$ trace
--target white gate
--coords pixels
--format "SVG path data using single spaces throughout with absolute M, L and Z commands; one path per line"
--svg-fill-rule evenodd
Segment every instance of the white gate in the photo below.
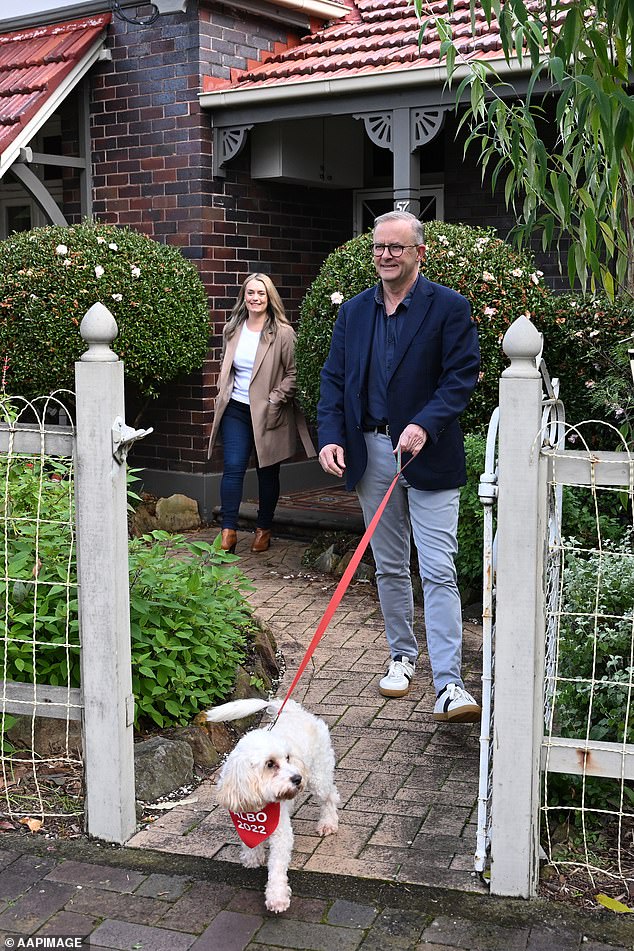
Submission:
M 123 365 L 110 347 L 118 332 L 114 318 L 102 304 L 93 305 L 79 327 L 88 348 L 75 367 L 77 425 L 50 425 L 51 407 L 65 413 L 57 399 L 49 397 L 27 404 L 25 400 L 3 398 L 7 410 L 0 425 L 0 450 L 4 480 L 2 509 L 4 580 L 4 617 L 0 619 L 3 668 L 0 672 L 0 724 L 3 734 L 7 715 L 20 714 L 29 718 L 31 738 L 35 735 L 37 717 L 52 717 L 66 721 L 66 760 L 73 761 L 68 738 L 72 721 L 81 721 L 82 741 L 77 755 L 83 756 L 86 829 L 93 837 L 123 844 L 135 830 L 133 731 L 134 707 L 131 678 L 125 457 L 129 444 L 141 435 L 124 425 Z M 12 817 L 37 815 L 38 807 L 31 799 L 23 809 L 11 793 L 17 764 L 30 761 L 36 789 L 42 762 L 32 750 L 14 752 L 4 747 L 0 751 L 3 780 L 3 811 Z M 65 684 L 39 683 L 40 655 L 46 651 L 55 622 L 60 622 L 62 639 L 55 644 L 67 653 Z M 36 469 L 36 500 L 22 512 L 17 471 L 24 466 Z M 46 532 L 65 532 L 64 566 L 43 562 Z M 47 518 L 46 493 L 51 485 L 65 496 L 64 517 Z M 72 687 L 70 671 L 79 646 L 81 687 Z M 16 615 L 26 597 L 32 606 L 32 620 Z M 23 678 L 7 679 L 7 669 L 25 671 Z M 75 543 L 77 547 L 77 573 L 73 569 Z M 48 617 L 42 618 L 41 604 L 47 604 Z M 46 813 L 39 795 L 39 812 Z M 75 597 L 78 602 L 78 634 Z
M 486 506 L 485 559 L 483 715 L 492 710 L 493 663 L 495 667 L 495 716 L 483 716 L 481 744 L 481 780 L 476 868 L 483 869 L 489 845 L 491 853 L 491 889 L 493 893 L 529 897 L 537 893 L 540 852 L 540 815 L 544 820 L 544 845 L 550 846 L 550 819 L 558 813 L 578 812 L 583 840 L 582 856 L 585 869 L 631 881 L 632 871 L 622 860 L 626 836 L 634 825 L 634 794 L 630 788 L 634 773 L 634 745 L 628 741 L 634 731 L 632 605 L 624 606 L 620 615 L 603 607 L 602 581 L 617 558 L 634 571 L 632 549 L 613 551 L 602 537 L 599 500 L 601 492 L 626 493 L 631 508 L 634 479 L 634 461 L 628 452 L 598 452 L 586 447 L 580 427 L 574 428 L 579 448 L 564 449 L 564 437 L 573 428 L 564 426 L 562 408 L 545 372 L 546 400 L 538 367 L 542 338 L 527 318 L 520 317 L 504 337 L 504 350 L 512 362 L 500 381 L 498 466 L 491 437 L 480 493 Z M 562 493 L 574 491 L 582 486 L 596 512 L 599 539 L 591 551 L 566 536 L 575 530 L 563 523 Z M 594 867 L 586 827 L 591 812 L 613 821 L 618 836 L 615 869 Z M 598 661 L 606 634 L 616 622 L 630 634 L 626 656 L 612 658 L 613 676 Z M 600 739 L 606 718 L 598 722 L 601 691 L 619 691 L 623 721 Z M 550 801 L 549 790 L 556 774 L 578 778 L 579 802 Z M 581 728 L 561 729 L 563 704 L 587 696 L 587 715 Z M 587 657 L 584 670 L 571 670 L 570 659 L 561 669 L 562 642 L 569 655 L 583 636 Z M 599 777 L 613 781 L 609 806 L 592 800 L 592 785 Z M 594 584 L 580 603 L 573 572 L 592 572 L 598 564 Z M 492 516 L 494 498 L 498 497 L 496 553 L 494 558 Z

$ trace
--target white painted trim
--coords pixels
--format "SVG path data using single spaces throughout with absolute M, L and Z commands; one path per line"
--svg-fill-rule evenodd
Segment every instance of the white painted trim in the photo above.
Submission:
M 331 20 L 343 18 L 350 12 L 350 8 L 334 0 L 273 0 L 273 5 L 287 8 L 324 20 Z
M 0 156 L 0 180 L 15 161 L 19 158 L 21 149 L 27 146 L 33 137 L 46 122 L 99 58 L 103 47 L 106 30 L 90 50 L 45 101 L 40 109 L 17 137 Z M 86 160 L 90 163 L 90 155 Z
M 291 100 L 309 98 L 313 99 L 350 94 L 368 96 L 375 92 L 384 93 L 433 85 L 442 89 L 447 79 L 446 68 L 426 66 L 394 70 L 378 70 L 374 73 L 322 80 L 303 80 L 295 82 L 282 79 L 275 85 L 244 89 L 237 87 L 199 93 L 201 108 L 216 110 L 227 108 L 242 107 L 246 105 L 260 106 L 277 102 L 287 103 Z M 517 76 L 531 72 L 528 67 L 522 68 L 514 61 L 510 66 L 503 59 L 488 61 L 500 76 Z M 457 68 L 454 76 L 457 83 L 467 74 L 468 66 Z

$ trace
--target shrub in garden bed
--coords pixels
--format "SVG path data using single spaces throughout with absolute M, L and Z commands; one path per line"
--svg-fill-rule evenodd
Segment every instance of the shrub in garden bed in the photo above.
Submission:
M 244 660 L 257 633 L 250 606 L 243 595 L 249 583 L 235 566 L 236 557 L 221 551 L 219 547 L 159 531 L 129 542 L 130 604 L 133 687 L 136 703 L 136 725 L 151 723 L 160 726 L 188 723 L 202 710 L 223 700 L 232 690 L 238 665 Z M 0 521 L 0 541 L 7 554 L 7 576 L 11 581 L 0 580 L 0 598 L 7 609 L 0 618 L 0 634 L 5 662 L 3 677 L 17 682 L 80 686 L 76 560 L 72 524 L 72 486 L 69 462 L 63 461 L 0 456 L 0 479 L 6 490 L 7 519 Z
M 0 243 L 0 358 L 8 358 L 8 388 L 26 398 L 73 386 L 73 364 L 87 347 L 78 330 L 85 312 L 98 300 L 108 307 L 117 321 L 119 332 L 113 348 L 125 362 L 126 376 L 144 397 L 155 396 L 161 385 L 202 366 L 208 345 L 209 323 L 207 297 L 195 266 L 176 249 L 161 244 L 132 230 L 92 222 L 68 227 L 52 226 L 15 234 Z

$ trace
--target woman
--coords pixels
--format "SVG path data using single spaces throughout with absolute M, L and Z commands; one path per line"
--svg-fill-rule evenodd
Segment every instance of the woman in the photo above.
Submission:
M 277 290 L 267 275 L 255 272 L 245 279 L 223 334 L 223 354 L 208 453 L 209 457 L 219 432 L 223 443 L 224 463 L 220 489 L 222 516 L 221 549 L 234 552 L 237 539 L 236 530 L 245 474 L 252 451 L 256 451 L 259 503 L 255 536 L 250 551 L 263 552 L 269 549 L 273 519 L 280 492 L 280 463 L 294 454 L 296 424 L 299 428 L 307 455 L 316 455 L 303 418 L 294 405 L 296 378 L 294 354 L 295 334 L 287 318 Z

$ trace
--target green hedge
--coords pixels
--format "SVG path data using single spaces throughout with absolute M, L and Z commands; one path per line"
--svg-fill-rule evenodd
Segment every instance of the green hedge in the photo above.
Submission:
M 73 388 L 74 363 L 86 348 L 78 329 L 85 312 L 98 300 L 108 307 L 118 323 L 119 335 L 112 347 L 125 362 L 126 376 L 144 396 L 155 396 L 163 384 L 201 367 L 208 348 L 209 316 L 206 294 L 196 268 L 176 249 L 161 244 L 131 230 L 100 224 L 88 223 L 70 227 L 46 227 L 16 234 L 0 243 L 0 359 L 9 361 L 5 377 L 6 390 L 27 398 L 49 393 L 58 388 Z

